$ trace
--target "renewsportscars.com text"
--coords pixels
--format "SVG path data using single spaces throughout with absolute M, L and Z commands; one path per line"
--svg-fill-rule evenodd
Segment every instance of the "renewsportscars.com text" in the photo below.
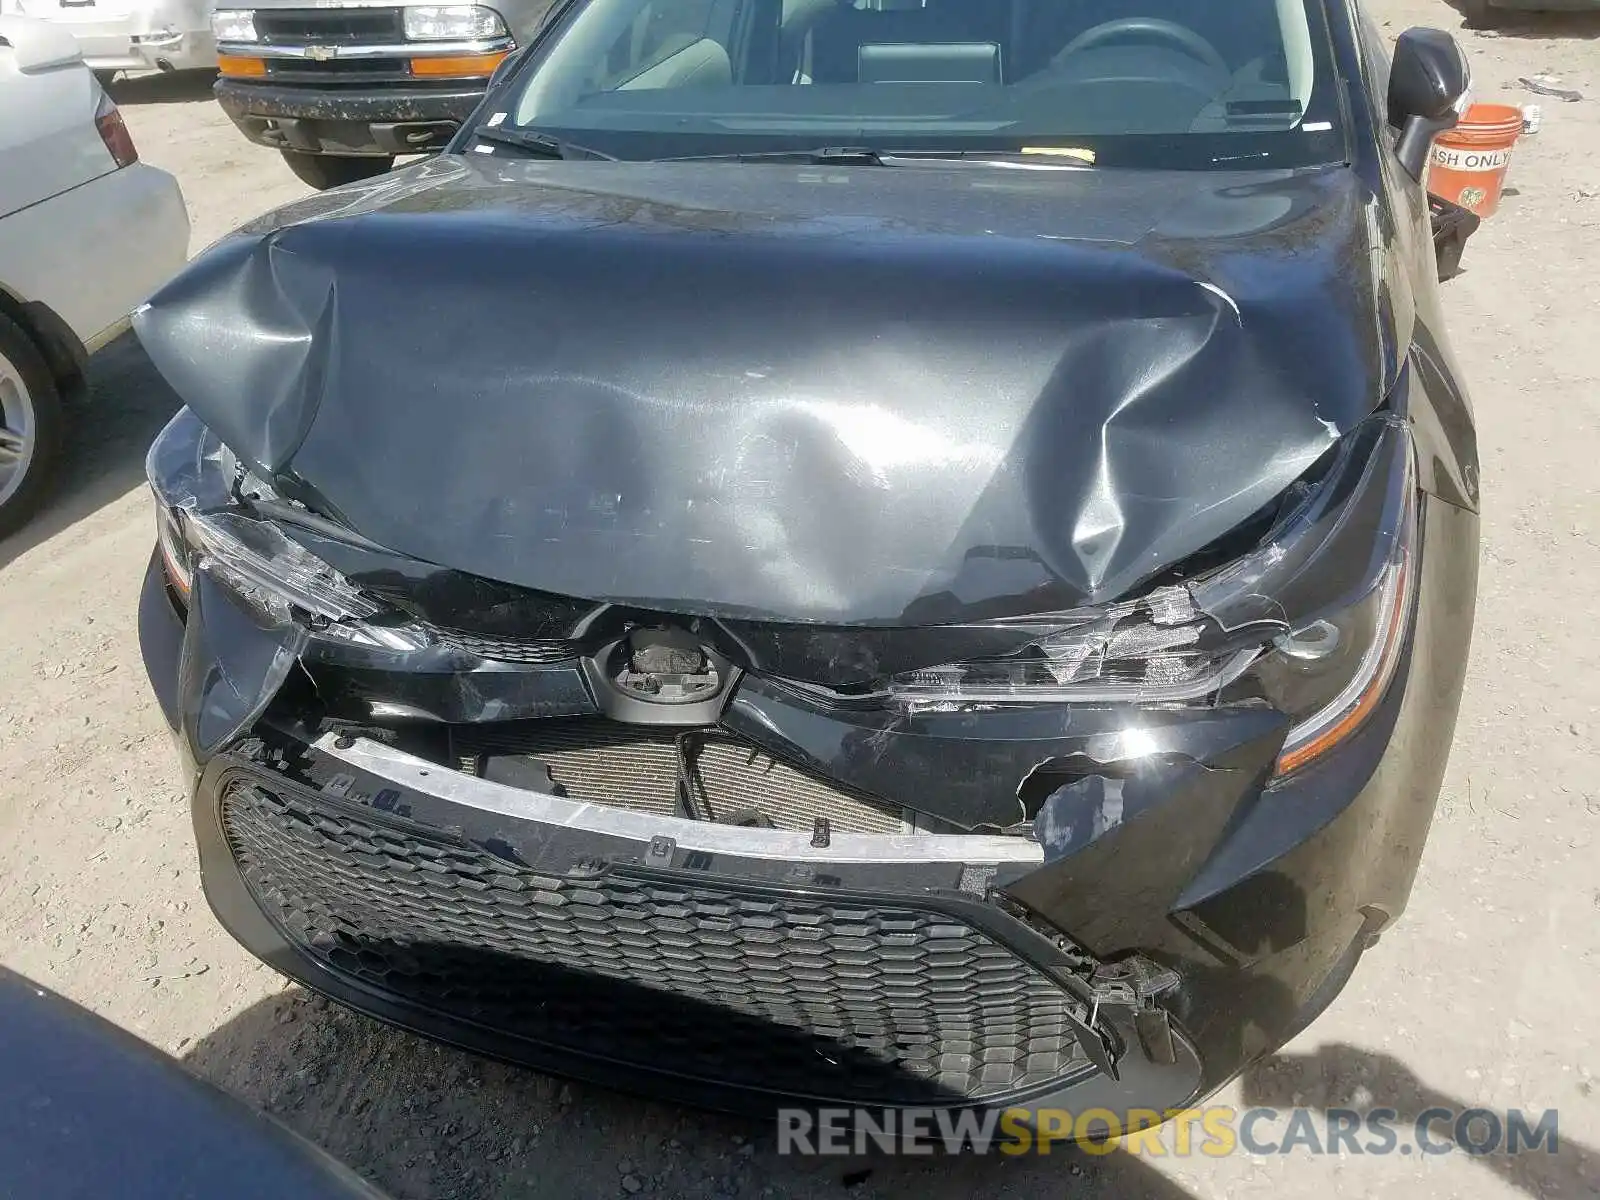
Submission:
M 1104 1108 L 976 1111 L 941 1108 L 888 1110 L 836 1108 L 781 1110 L 778 1117 L 779 1154 L 811 1155 L 975 1153 L 1049 1154 L 1054 1146 L 1077 1143 L 1090 1153 L 1126 1152 L 1156 1157 L 1313 1154 L 1404 1155 L 1559 1153 L 1558 1110 L 1543 1111 L 1431 1108 L 1404 1120 L 1394 1108 L 1235 1108 L 1220 1105 L 1162 1113 L 1145 1108 L 1118 1113 Z

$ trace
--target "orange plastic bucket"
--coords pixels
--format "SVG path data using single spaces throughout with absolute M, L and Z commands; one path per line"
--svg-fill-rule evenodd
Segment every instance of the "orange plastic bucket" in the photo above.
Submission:
M 1435 140 L 1428 182 L 1428 191 L 1472 211 L 1481 217 L 1488 217 L 1497 210 L 1512 149 L 1523 127 L 1522 111 L 1514 106 L 1496 104 L 1473 104 L 1455 127 Z

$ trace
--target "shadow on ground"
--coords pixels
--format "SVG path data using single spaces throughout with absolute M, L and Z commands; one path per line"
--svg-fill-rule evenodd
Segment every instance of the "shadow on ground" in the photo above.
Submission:
M 1436 1108 L 1458 1113 L 1471 1109 L 1496 1107 L 1484 1101 L 1450 1095 L 1424 1083 L 1401 1060 L 1335 1042 L 1308 1054 L 1278 1054 L 1254 1066 L 1243 1076 L 1243 1104 L 1286 1108 L 1298 1102 L 1317 1109 L 1362 1107 L 1376 1104 L 1396 1109 L 1398 1116 L 1393 1126 L 1405 1136 L 1423 1114 Z M 1472 1156 L 1472 1162 L 1528 1196 L 1542 1198 L 1600 1196 L 1600 1150 L 1573 1140 L 1565 1129 L 1560 1129 L 1559 1153 L 1485 1154 Z M 1470 1152 L 1455 1143 L 1454 1122 L 1441 1117 L 1428 1123 L 1430 1140 L 1455 1146 L 1453 1153 Z M 1481 1126 L 1468 1132 L 1468 1139 L 1485 1137 Z M 1539 1116 L 1530 1112 L 1530 1124 Z
M 150 104 L 185 103 L 212 99 L 216 73 L 212 71 L 183 71 L 175 72 L 151 73 L 119 78 L 109 87 L 108 93 L 117 104 L 130 106 Z
M 967 1200 L 973 1196 L 1105 1196 L 1125 1200 L 1193 1200 L 1188 1191 L 1130 1155 L 1094 1156 L 1058 1145 L 1048 1157 L 936 1159 L 927 1157 L 805 1158 L 778 1155 L 774 1125 L 655 1103 L 489 1061 L 394 1030 L 296 988 L 259 1003 L 184 1052 L 187 1067 L 268 1111 L 370 1178 L 394 1197 L 569 1200 L 626 1196 L 633 1185 L 646 1197 L 780 1197 L 785 1200 L 855 1197 Z
M 635 1188 L 645 1197 L 915 1198 L 919 1200 L 964 1200 L 972 1196 L 1114 1197 L 1118 1200 L 1193 1200 L 1188 1191 L 1138 1158 L 1122 1153 L 1100 1156 L 1060 1147 L 1047 1157 L 805 1159 L 778 1155 L 772 1125 L 658 1104 L 488 1061 L 381 1025 L 295 987 L 246 1011 L 186 1051 L 189 1068 L 258 1105 L 362 1172 L 395 1197 L 542 1198 L 618 1197 Z M 1254 1066 L 1243 1079 L 1244 1104 L 1287 1108 L 1297 1102 L 1316 1108 L 1387 1105 L 1399 1111 L 1394 1127 L 1404 1142 L 1419 1115 L 1435 1106 L 1460 1112 L 1478 1103 L 1429 1088 L 1395 1058 L 1334 1044 L 1309 1055 L 1279 1054 Z M 1472 1157 L 1470 1161 L 1531 1198 L 1600 1195 L 1600 1153 L 1561 1131 L 1560 1152 Z M 1435 1142 L 1451 1138 L 1450 1121 L 1430 1125 Z
M 45 505 L 21 530 L 0 543 L 0 570 L 19 556 L 144 483 L 144 458 L 153 438 L 181 405 L 130 332 L 124 334 L 90 359 L 89 395 L 68 405 L 68 432 L 64 452 L 56 467 L 57 480 Z
M 1485 29 L 1491 35 L 1529 39 L 1600 39 L 1600 11 L 1545 12 L 1517 11 L 1509 9 L 1494 9 Z M 1447 0 L 1451 7 L 1464 16 L 1472 6 L 1465 0 Z

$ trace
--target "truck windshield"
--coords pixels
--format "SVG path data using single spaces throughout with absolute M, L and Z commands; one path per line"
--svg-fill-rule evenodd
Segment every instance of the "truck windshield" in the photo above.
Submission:
M 800 147 L 847 146 L 892 152 L 1056 154 L 1055 161 L 1166 168 L 1295 167 L 1341 161 L 1347 156 L 1322 0 L 581 0 L 564 14 L 510 83 L 511 103 L 489 120 L 510 129 L 531 129 L 621 158 L 638 159 L 769 152 Z

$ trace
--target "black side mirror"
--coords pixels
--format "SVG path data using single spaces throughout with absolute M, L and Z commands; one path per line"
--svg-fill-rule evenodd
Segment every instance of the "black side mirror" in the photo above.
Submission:
M 1470 75 L 1466 60 L 1452 36 L 1444 31 L 1427 28 L 1411 28 L 1399 36 L 1392 61 L 1388 97 L 1388 123 L 1401 133 L 1395 150 L 1403 168 L 1420 183 L 1434 139 L 1457 123 L 1458 106 L 1468 90 Z

